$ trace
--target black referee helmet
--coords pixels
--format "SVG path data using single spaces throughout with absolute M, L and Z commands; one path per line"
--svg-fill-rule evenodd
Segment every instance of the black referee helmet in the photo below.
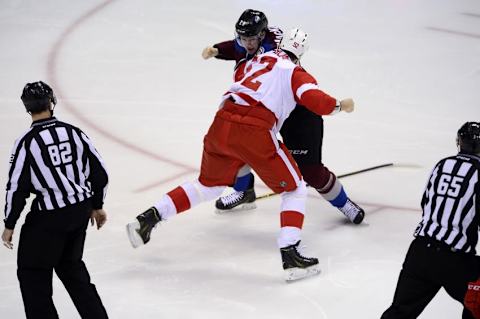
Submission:
M 458 130 L 457 137 L 457 143 L 459 147 L 461 152 L 471 154 L 475 154 L 480 155 L 480 122 L 467 122 Z
M 27 83 L 24 88 L 21 97 L 23 103 L 28 113 L 38 113 L 46 110 L 50 107 L 50 103 L 56 105 L 57 101 L 53 91 L 50 86 L 45 83 L 41 81 L 37 81 L 39 82 Z

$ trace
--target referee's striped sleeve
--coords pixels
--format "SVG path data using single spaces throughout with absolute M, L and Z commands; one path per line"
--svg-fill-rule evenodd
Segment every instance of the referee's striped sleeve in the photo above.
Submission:
M 80 132 L 81 138 L 85 142 L 86 146 L 86 151 L 88 155 L 89 165 L 90 169 L 89 173 L 88 178 L 91 184 L 93 193 L 92 200 L 92 207 L 95 209 L 101 209 L 107 192 L 108 182 L 108 173 L 103 159 L 98 152 L 91 141 L 85 133 Z
M 15 143 L 10 162 L 9 178 L 6 186 L 5 215 L 5 227 L 9 229 L 14 229 L 16 223 L 26 203 L 26 198 L 29 198 L 30 188 L 30 173 L 29 166 L 27 163 L 27 155 L 25 139 L 21 138 Z

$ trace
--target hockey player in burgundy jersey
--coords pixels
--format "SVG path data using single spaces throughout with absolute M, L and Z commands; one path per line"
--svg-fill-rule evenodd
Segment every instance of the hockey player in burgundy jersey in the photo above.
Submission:
M 247 164 L 252 168 L 263 181 L 267 185 L 282 198 L 280 217 L 281 230 L 277 240 L 287 280 L 293 280 L 319 273 L 318 259 L 306 257 L 299 251 L 307 194 L 306 185 L 294 160 L 283 143 L 277 140 L 276 135 L 278 129 L 298 103 L 318 115 L 334 114 L 341 111 L 352 112 L 354 108 L 353 99 L 346 99 L 339 102 L 318 88 L 316 80 L 303 69 L 292 62 L 296 57 L 294 53 L 280 50 L 275 50 L 256 56 L 247 62 L 242 79 L 234 83 L 223 97 L 221 107 L 218 111 L 205 137 L 200 174 L 197 180 L 185 183 L 167 193 L 154 206 L 137 216 L 135 221 L 127 225 L 127 232 L 133 248 L 148 243 L 153 228 L 158 223 L 187 210 L 203 201 L 212 200 L 221 194 L 227 185 L 233 185 L 240 168 Z M 304 44 L 298 43 L 301 51 Z
M 285 144 L 296 161 L 304 178 L 308 185 L 316 189 L 318 193 L 344 214 L 353 224 L 360 224 L 364 217 L 364 210 L 350 199 L 335 174 L 322 163 L 323 118 L 300 106 L 296 108 L 285 122 L 280 132 Z M 256 55 L 276 49 L 283 36 L 281 29 L 269 27 L 266 16 L 260 11 L 247 9 L 240 17 L 236 24 L 237 39 L 219 43 L 204 49 L 202 56 L 206 59 L 213 57 L 220 59 L 236 61 L 234 77 L 235 81 L 242 76 L 242 69 L 246 61 Z M 256 195 L 254 189 L 254 176 L 248 166 L 240 169 L 234 185 L 234 192 L 219 198 L 216 202 L 217 213 L 256 208 Z M 290 42 L 284 41 L 283 46 L 288 45 L 291 52 L 296 49 L 291 46 L 303 35 L 295 32 L 289 35 Z M 247 40 L 244 35 L 251 36 Z

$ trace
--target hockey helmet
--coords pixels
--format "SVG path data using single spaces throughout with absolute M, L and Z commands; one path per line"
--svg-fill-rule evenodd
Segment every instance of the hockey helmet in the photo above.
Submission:
M 457 137 L 457 143 L 461 152 L 469 154 L 480 154 L 480 122 L 467 122 L 458 130 Z
M 268 21 L 266 16 L 263 12 L 256 10 L 251 9 L 247 9 L 242 13 L 237 22 L 235 26 L 236 33 L 240 36 L 250 37 L 251 36 L 259 35 L 262 31 L 266 31 L 268 27 Z
M 21 97 L 23 103 L 27 111 L 33 113 L 38 113 L 43 111 L 47 109 L 51 104 L 56 105 L 57 101 L 53 91 L 50 86 L 45 83 L 41 81 L 37 81 L 39 82 L 27 83 L 24 88 Z
M 285 34 L 282 39 L 279 46 L 281 50 L 287 51 L 293 54 L 298 59 L 300 59 L 304 53 L 308 50 L 309 46 L 308 38 L 306 33 L 302 30 L 298 28 L 293 28 L 288 35 Z

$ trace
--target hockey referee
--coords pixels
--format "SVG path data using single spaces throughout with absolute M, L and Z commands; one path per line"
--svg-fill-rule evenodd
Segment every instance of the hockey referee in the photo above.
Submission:
M 480 122 L 467 122 L 458 131 L 457 136 L 458 154 L 441 160 L 435 166 L 429 178 L 421 202 L 423 217 L 414 234 L 415 238 L 409 247 L 398 281 L 392 304 L 382 315 L 381 319 L 404 319 L 417 318 L 442 286 L 450 296 L 464 305 L 462 319 L 478 318 L 480 292 L 478 282 L 480 262 L 476 254 L 480 216 Z
M 57 120 L 53 115 L 56 99 L 52 89 L 46 84 L 41 81 L 25 84 L 21 98 L 33 122 L 29 130 L 16 141 L 11 155 L 8 182 L 6 188 L 5 229 L 1 237 L 6 248 L 13 249 L 12 238 L 14 228 L 30 194 L 36 194 L 21 231 L 18 250 L 18 268 L 17 273 L 27 318 L 59 318 L 52 299 L 52 275 L 53 269 L 65 287 L 82 318 L 109 318 L 95 287 L 90 281 L 90 277 L 82 258 L 88 221 L 96 222 L 98 228 L 102 227 L 106 221 L 106 213 L 102 208 L 108 180 L 108 176 L 102 159 L 88 137 L 79 129 L 69 124 Z

